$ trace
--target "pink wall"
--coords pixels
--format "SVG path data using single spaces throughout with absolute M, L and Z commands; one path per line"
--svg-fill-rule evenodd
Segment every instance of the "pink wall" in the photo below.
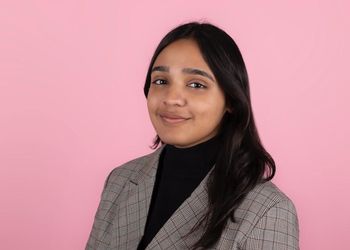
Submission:
M 0 233 L 1 249 L 70 250 L 83 249 L 90 231 L 105 177 L 111 169 L 126 161 L 152 151 L 148 147 L 154 134 L 148 115 L 142 89 L 149 60 L 157 43 L 169 29 L 183 22 L 193 20 L 207 20 L 222 27 L 234 37 L 242 51 L 250 75 L 253 106 L 258 127 L 264 144 L 275 158 L 278 168 L 275 181 L 295 202 L 299 214 L 301 248 L 314 250 L 345 249 L 350 246 L 349 185 L 350 181 L 349 136 L 350 78 L 349 69 L 350 47 L 350 5 L 348 1 L 254 1 L 184 1 L 72 1 L 24 1 L 2 0 L 0 10 Z

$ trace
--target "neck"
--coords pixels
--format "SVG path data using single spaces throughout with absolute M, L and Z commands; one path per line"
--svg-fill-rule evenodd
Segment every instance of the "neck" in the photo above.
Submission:
M 167 173 L 168 171 L 172 172 L 180 172 L 190 174 L 192 173 L 195 174 L 206 172 L 208 172 L 215 163 L 218 152 L 221 143 L 221 139 L 218 135 L 208 140 L 190 147 L 184 148 L 179 148 L 173 145 L 169 144 L 166 145 L 164 158 L 163 160 L 165 167 Z

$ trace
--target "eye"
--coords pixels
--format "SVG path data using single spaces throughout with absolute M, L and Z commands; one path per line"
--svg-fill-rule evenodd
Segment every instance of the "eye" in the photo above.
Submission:
M 159 79 L 155 79 L 152 83 L 157 85 L 161 85 L 165 83 L 166 81 L 167 80 Z
M 194 86 L 194 88 L 208 88 L 206 86 L 200 83 L 196 82 L 191 82 L 193 83 L 188 84 Z

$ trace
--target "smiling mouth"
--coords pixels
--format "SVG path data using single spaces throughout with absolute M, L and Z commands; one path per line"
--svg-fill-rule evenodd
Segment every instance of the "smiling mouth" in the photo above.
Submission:
M 189 118 L 185 119 L 187 118 L 172 118 L 164 116 L 160 116 L 163 122 L 164 121 L 165 123 L 172 124 L 178 124 L 184 122 L 184 121 L 189 120 Z

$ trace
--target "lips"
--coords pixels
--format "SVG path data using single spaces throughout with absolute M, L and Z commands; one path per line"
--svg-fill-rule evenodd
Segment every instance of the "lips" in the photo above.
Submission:
M 186 120 L 191 119 L 186 117 L 185 116 L 173 113 L 163 112 L 161 113 L 160 114 L 160 118 L 161 116 L 162 120 L 168 123 L 172 123 L 171 124 L 182 122 Z

